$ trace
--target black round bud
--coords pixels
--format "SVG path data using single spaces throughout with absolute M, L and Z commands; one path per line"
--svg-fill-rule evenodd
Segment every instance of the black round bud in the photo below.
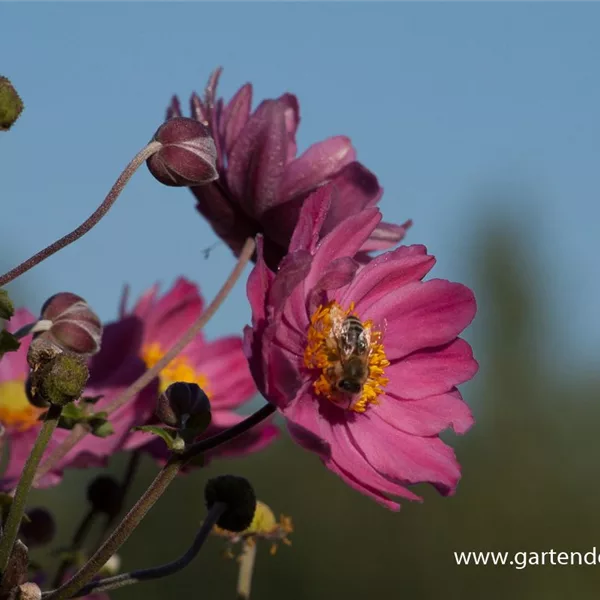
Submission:
M 226 509 L 217 522 L 218 526 L 231 532 L 241 532 L 249 527 L 253 519 L 256 508 L 256 496 L 250 483 L 244 478 L 232 475 L 223 475 L 208 481 L 205 487 L 205 496 L 206 506 L 209 511 L 218 501 L 226 504 Z
M 87 497 L 89 502 L 96 511 L 104 513 L 110 517 L 116 516 L 121 512 L 123 499 L 122 488 L 119 484 L 112 476 L 99 476 L 90 483 L 87 490 Z
M 179 429 L 186 429 L 197 430 L 200 434 L 210 423 L 211 409 L 209 400 L 205 392 L 196 383 L 176 382 L 171 385 L 159 396 L 155 413 L 158 419 L 166 425 Z
M 56 526 L 55 521 L 50 512 L 41 507 L 32 509 L 26 512 L 29 521 L 24 520 L 21 525 L 20 532 L 23 540 L 28 547 L 42 546 L 52 541 L 56 532 Z

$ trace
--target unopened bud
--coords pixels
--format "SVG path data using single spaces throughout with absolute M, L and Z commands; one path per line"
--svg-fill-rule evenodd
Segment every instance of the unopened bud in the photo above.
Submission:
M 27 582 L 20 585 L 16 596 L 17 600 L 41 600 L 42 594 L 40 587 L 36 583 L 32 582 Z
M 102 334 L 102 324 L 99 318 L 91 309 L 85 300 L 79 296 L 68 292 L 64 292 L 55 295 L 48 299 L 42 307 L 40 320 L 38 326 L 47 324 L 46 330 L 41 337 L 48 337 L 66 351 L 85 356 L 93 355 L 99 351 Z
M 96 511 L 103 513 L 110 517 L 114 517 L 118 515 L 122 508 L 123 495 L 121 486 L 113 477 L 102 475 L 93 480 L 89 485 L 87 491 L 87 497 L 89 502 Z
M 31 382 L 30 393 L 33 398 L 37 398 L 37 402 L 46 402 L 54 405 L 63 406 L 78 399 L 82 395 L 89 376 L 89 369 L 83 360 L 75 355 L 59 354 L 42 365 L 36 370 L 31 373 Z
M 50 512 L 43 508 L 35 508 L 27 511 L 28 521 L 24 520 L 21 525 L 20 532 L 23 540 L 28 547 L 42 546 L 50 542 L 54 537 L 56 530 L 56 526 L 55 521 Z
M 217 502 L 225 503 L 226 509 L 216 523 L 220 528 L 235 532 L 241 532 L 248 528 L 252 522 L 256 508 L 256 496 L 250 483 L 242 477 L 230 475 L 223 475 L 208 481 L 205 487 L 205 496 L 206 506 L 209 511 Z
M 162 183 L 169 186 L 194 186 L 207 184 L 217 179 L 218 175 L 216 168 L 216 148 L 208 127 L 196 120 L 184 117 L 175 117 L 166 121 L 156 132 L 152 139 L 161 143 L 162 147 L 146 161 L 151 174 Z
M 158 397 L 156 415 L 160 421 L 166 425 L 179 429 L 198 430 L 204 430 L 210 422 L 210 402 L 205 392 L 196 383 L 174 382 Z
M 100 577 L 112 576 L 116 575 L 120 570 L 121 564 L 121 560 L 118 554 L 113 554 L 100 570 L 98 574 Z
M 5 131 L 9 129 L 19 117 L 23 109 L 23 103 L 16 90 L 9 80 L 5 77 L 0 76 L 0 131 Z
M 38 336 L 32 340 L 27 353 L 27 360 L 30 368 L 35 372 L 42 366 L 62 353 L 63 351 L 58 345 L 49 338 Z

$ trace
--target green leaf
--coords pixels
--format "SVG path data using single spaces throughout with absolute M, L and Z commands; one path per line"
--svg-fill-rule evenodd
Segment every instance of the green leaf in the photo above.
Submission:
M 20 347 L 20 342 L 14 335 L 3 329 L 0 333 L 0 359 L 5 353 L 15 351 Z
M 154 435 L 159 437 L 166 443 L 167 447 L 171 450 L 173 449 L 174 437 L 174 433 L 171 431 L 161 427 L 157 426 L 137 426 L 132 429 L 132 431 L 140 431 Z
M 72 430 L 77 424 L 85 422 L 88 418 L 83 409 L 78 406 L 74 403 L 70 403 L 64 406 L 57 427 L 63 429 Z M 39 417 L 42 418 L 44 414 Z
M 0 289 L 0 319 L 4 319 L 9 320 L 14 314 L 14 306 L 7 293 L 5 289 Z
M 102 438 L 108 437 L 114 433 L 114 429 L 113 425 L 108 421 L 104 420 L 95 425 L 92 425 L 92 429 L 91 433 L 96 436 Z

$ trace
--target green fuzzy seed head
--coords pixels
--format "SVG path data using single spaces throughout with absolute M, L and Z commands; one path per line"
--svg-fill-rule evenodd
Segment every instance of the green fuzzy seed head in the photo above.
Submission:
M 8 130 L 16 122 L 24 107 L 23 103 L 16 90 L 8 79 L 0 76 L 0 130 Z
M 82 395 L 89 376 L 89 371 L 85 362 L 75 355 L 60 354 L 43 366 L 37 375 L 39 389 L 44 400 L 54 405 L 63 406 L 78 399 Z

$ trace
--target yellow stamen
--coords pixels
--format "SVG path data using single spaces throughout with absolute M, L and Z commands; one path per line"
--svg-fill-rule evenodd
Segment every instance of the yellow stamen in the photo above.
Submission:
M 206 394 L 210 397 L 208 386 L 208 380 L 206 376 L 196 372 L 185 355 L 179 355 L 170 362 L 160 373 L 160 392 L 164 392 L 172 383 L 177 382 L 195 383 L 201 387 Z M 149 369 L 166 353 L 156 341 L 143 347 L 141 356 Z
M 20 432 L 26 431 L 37 424 L 39 416 L 45 411 L 30 404 L 25 393 L 25 382 L 17 380 L 10 381 L 0 382 L 0 423 L 7 428 Z
M 338 405 L 360 413 L 365 412 L 369 404 L 377 404 L 379 395 L 390 380 L 384 376 L 386 367 L 390 364 L 386 357 L 384 347 L 381 342 L 382 332 L 373 329 L 372 320 L 363 321 L 362 325 L 369 335 L 368 366 L 368 376 L 362 385 L 361 391 L 353 399 L 337 387 L 340 376 L 340 371 L 343 367 L 337 342 L 334 331 L 350 315 L 357 317 L 352 302 L 346 311 L 334 300 L 324 306 L 319 306 L 311 318 L 311 322 L 307 334 L 307 343 L 304 354 L 304 364 L 308 369 L 321 371 L 313 384 L 315 392 Z

